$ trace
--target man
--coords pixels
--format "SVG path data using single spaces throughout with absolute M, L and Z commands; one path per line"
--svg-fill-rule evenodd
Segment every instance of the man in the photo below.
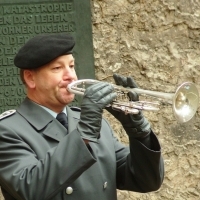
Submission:
M 127 190 L 139 192 L 148 192 L 158 190 L 162 183 L 164 175 L 164 169 L 159 142 L 150 127 L 149 123 L 141 113 L 133 115 L 117 111 L 106 106 L 115 99 L 116 95 L 113 88 L 110 84 L 100 82 L 89 87 L 85 92 L 81 105 L 81 109 L 71 108 L 67 106 L 74 98 L 74 94 L 69 93 L 66 89 L 68 84 L 77 79 L 72 52 L 75 43 L 72 37 L 66 34 L 52 34 L 48 35 L 38 35 L 27 42 L 19 51 L 14 60 L 15 65 L 21 69 L 21 77 L 27 89 L 27 96 L 15 112 L 8 112 L 1 115 L 0 128 L 0 184 L 5 200 L 61 200 L 65 199 L 76 200 L 117 200 L 116 189 Z M 128 148 L 116 139 L 109 124 L 101 117 L 104 107 L 120 121 L 129 137 L 130 144 Z M 128 87 L 135 87 L 134 79 L 114 75 L 116 83 Z M 69 119 L 64 125 L 59 121 L 60 113 L 66 117 L 60 120 Z M 130 98 L 135 101 L 138 95 L 130 91 Z

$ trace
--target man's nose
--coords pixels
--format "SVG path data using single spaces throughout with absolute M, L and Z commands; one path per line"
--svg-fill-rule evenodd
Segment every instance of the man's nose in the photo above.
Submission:
M 68 66 L 67 65 L 64 69 L 63 74 L 64 78 L 68 79 L 73 78 L 77 75 L 76 74 L 74 70 L 75 69 L 73 69 Z

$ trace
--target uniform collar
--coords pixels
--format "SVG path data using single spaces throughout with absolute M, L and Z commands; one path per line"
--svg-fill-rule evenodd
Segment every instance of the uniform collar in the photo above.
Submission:
M 38 131 L 44 129 L 43 134 L 44 134 L 50 137 L 59 141 L 66 135 L 66 129 L 47 111 L 37 104 L 33 102 L 28 98 L 25 98 L 25 99 L 17 110 L 18 113 L 23 117 Z M 69 126 L 68 131 L 69 133 L 76 129 L 77 124 L 79 120 L 80 112 L 76 112 L 72 111 L 67 105 L 66 110 L 67 113 Z M 55 135 L 56 132 L 56 137 Z
M 56 118 L 58 113 L 57 113 L 46 107 L 38 104 L 38 105 L 44 109 L 48 112 L 55 118 Z M 66 108 L 64 108 L 62 112 L 66 114 L 67 116 Z
M 39 130 L 43 129 L 46 125 L 53 121 L 53 116 L 51 115 L 45 110 L 37 104 L 32 101 L 28 98 L 25 98 L 25 99 L 22 103 L 17 110 L 17 112 L 21 115 L 33 126 L 38 130 Z

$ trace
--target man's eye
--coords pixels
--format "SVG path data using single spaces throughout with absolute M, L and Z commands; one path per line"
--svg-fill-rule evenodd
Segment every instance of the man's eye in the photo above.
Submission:
M 53 71 L 57 71 L 61 69 L 61 67 L 55 67 L 54 66 Z

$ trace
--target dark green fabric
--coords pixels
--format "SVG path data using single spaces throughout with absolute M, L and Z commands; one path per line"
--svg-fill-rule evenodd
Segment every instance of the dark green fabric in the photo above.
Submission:
M 77 125 L 80 120 L 80 112 L 74 111 L 67 107 L 68 125 L 69 134 L 66 134 L 66 129 L 61 124 L 42 108 L 28 99 L 25 99 L 15 113 L 0 121 L 0 185 L 6 200 L 99 200 L 117 200 L 116 189 L 127 190 L 138 192 L 148 192 L 158 190 L 162 183 L 164 176 L 164 165 L 161 153 L 161 147 L 154 133 L 150 133 L 154 147 L 149 149 L 136 139 L 130 139 L 130 147 L 122 144 L 116 139 L 109 124 L 103 118 L 100 132 L 101 136 L 97 143 L 89 143 L 90 149 L 86 146 L 77 130 Z M 70 186 L 74 189 L 72 194 L 66 194 L 66 188 Z M 103 187 L 105 182 L 107 182 L 107 188 Z

